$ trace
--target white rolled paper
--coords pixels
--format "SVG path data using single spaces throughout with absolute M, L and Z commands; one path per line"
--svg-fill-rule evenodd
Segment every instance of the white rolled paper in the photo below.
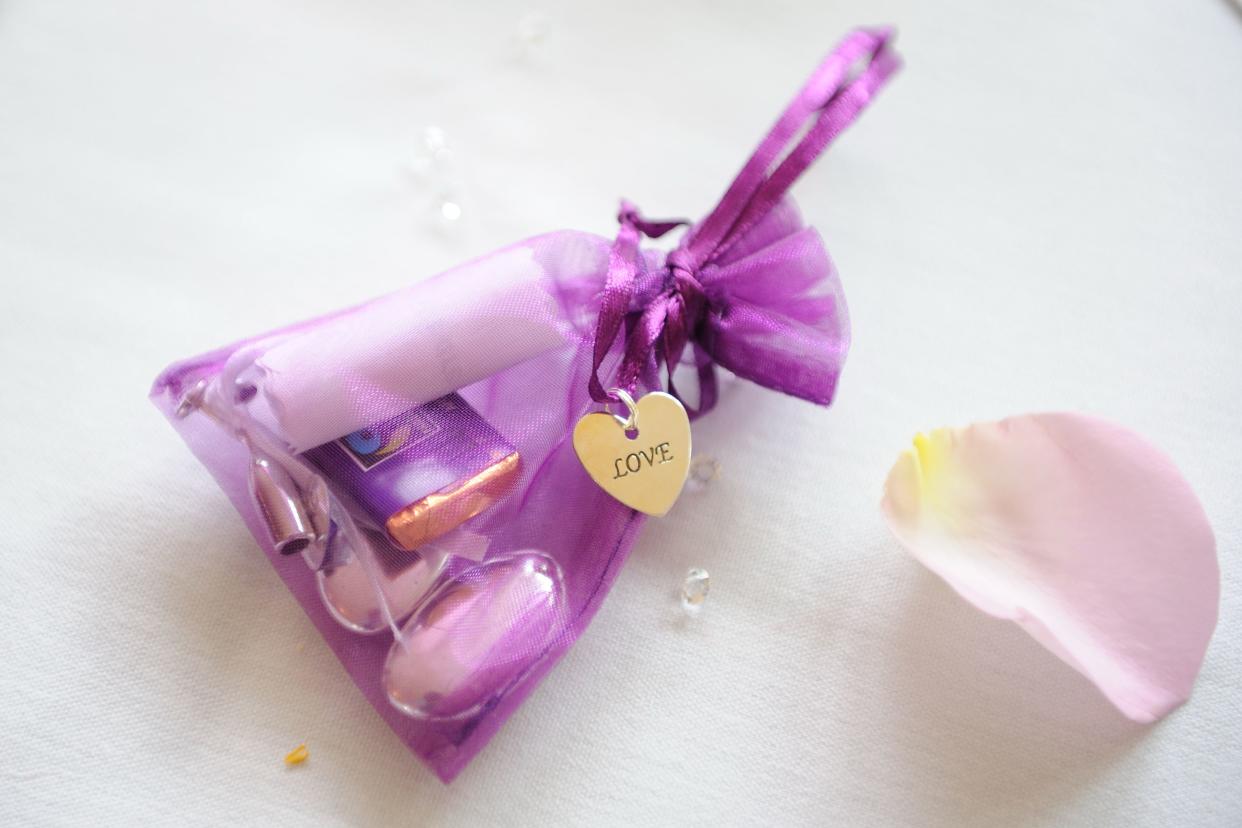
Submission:
M 317 446 L 459 389 L 558 346 L 566 340 L 557 306 L 545 287 L 544 273 L 528 247 L 513 247 L 373 301 L 350 312 L 281 341 L 256 360 L 260 392 L 257 407 L 269 409 L 276 431 L 296 453 Z

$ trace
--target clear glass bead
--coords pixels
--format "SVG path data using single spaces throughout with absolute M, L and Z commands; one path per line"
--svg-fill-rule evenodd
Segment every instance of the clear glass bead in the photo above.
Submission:
M 706 570 L 696 567 L 688 570 L 680 589 L 680 599 L 682 608 L 687 614 L 694 615 L 700 612 L 708 594 L 710 586 L 710 576 Z
M 455 227 L 463 222 L 465 207 L 462 196 L 463 184 L 456 158 L 445 130 L 441 126 L 431 125 L 423 129 L 412 154 L 410 168 L 420 210 L 424 211 L 423 219 L 433 230 L 446 234 L 455 231 Z
M 697 455 L 691 460 L 686 483 L 686 490 L 693 492 L 703 492 L 717 478 L 720 472 L 720 464 L 715 458 L 709 455 Z
M 447 140 L 445 132 L 440 126 L 432 125 L 427 127 L 423 130 L 422 141 L 424 149 L 429 155 L 434 156 L 438 153 L 447 149 Z
M 453 174 L 454 158 L 444 128 L 432 125 L 424 129 L 411 157 L 411 166 L 415 174 L 421 178 L 434 179 L 449 177 Z

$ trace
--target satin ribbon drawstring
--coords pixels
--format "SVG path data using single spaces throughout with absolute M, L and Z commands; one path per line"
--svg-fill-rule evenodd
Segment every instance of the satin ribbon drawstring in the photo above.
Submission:
M 628 329 L 624 352 L 614 385 L 633 393 L 653 356 L 668 369 L 668 391 L 686 403 L 674 386 L 673 373 L 691 346 L 698 375 L 699 403 L 692 417 L 713 407 L 717 394 L 714 366 L 718 363 L 759 384 L 825 404 L 831 399 L 843 353 L 839 330 L 824 319 L 809 319 L 792 302 L 817 300 L 816 283 L 832 281 L 834 274 L 825 252 L 820 264 L 812 251 L 795 250 L 791 255 L 805 258 L 794 278 L 818 269 L 795 296 L 777 288 L 770 303 L 751 301 L 739 320 L 727 319 L 738 303 L 734 294 L 752 292 L 717 274 L 733 249 L 761 227 L 797 179 L 857 116 L 901 63 L 890 47 L 891 28 L 860 29 L 847 36 L 813 73 L 759 145 L 713 211 L 689 232 L 665 260 L 661 290 L 635 308 L 635 285 L 643 269 L 640 246 L 643 237 L 656 239 L 689 222 L 682 220 L 653 221 L 643 218 L 632 204 L 623 200 L 618 217 L 620 228 L 612 246 L 596 331 L 589 391 L 595 402 L 618 403 L 600 381 L 599 371 L 624 323 Z M 805 340 L 798 345 L 818 347 L 839 357 L 807 370 L 789 361 L 780 341 L 782 329 Z M 781 279 L 780 267 L 758 272 L 761 278 Z M 791 236 L 800 228 L 788 227 Z

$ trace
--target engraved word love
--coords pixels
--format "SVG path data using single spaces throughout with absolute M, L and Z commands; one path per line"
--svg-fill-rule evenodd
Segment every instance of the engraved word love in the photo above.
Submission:
M 618 479 L 632 473 L 638 473 L 642 470 L 644 461 L 650 467 L 654 467 L 657 462 L 661 464 L 669 462 L 674 459 L 668 442 L 664 442 L 650 447 L 649 451 L 632 452 L 622 457 L 615 458 L 614 463 L 615 474 L 612 479 Z

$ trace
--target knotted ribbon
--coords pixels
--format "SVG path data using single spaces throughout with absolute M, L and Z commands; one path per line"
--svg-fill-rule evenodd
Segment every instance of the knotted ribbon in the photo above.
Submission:
M 763 386 L 821 404 L 830 403 L 850 341 L 846 311 L 835 271 L 817 231 L 803 225 L 786 191 L 836 137 L 856 118 L 901 63 L 890 47 L 891 28 L 855 30 L 825 58 L 764 138 L 712 212 L 690 230 L 663 262 L 662 278 L 651 291 L 635 292 L 644 267 L 640 244 L 643 237 L 658 238 L 689 222 L 644 220 L 632 204 L 623 201 L 618 218 L 621 227 L 613 244 L 597 324 L 589 392 L 598 403 L 619 402 L 602 384 L 598 373 L 624 323 L 628 334 L 615 385 L 632 393 L 653 358 L 667 367 L 669 392 L 681 399 L 672 377 L 687 348 L 692 346 L 699 387 L 698 408 L 687 407 L 692 418 L 710 409 L 717 399 L 715 364 Z

